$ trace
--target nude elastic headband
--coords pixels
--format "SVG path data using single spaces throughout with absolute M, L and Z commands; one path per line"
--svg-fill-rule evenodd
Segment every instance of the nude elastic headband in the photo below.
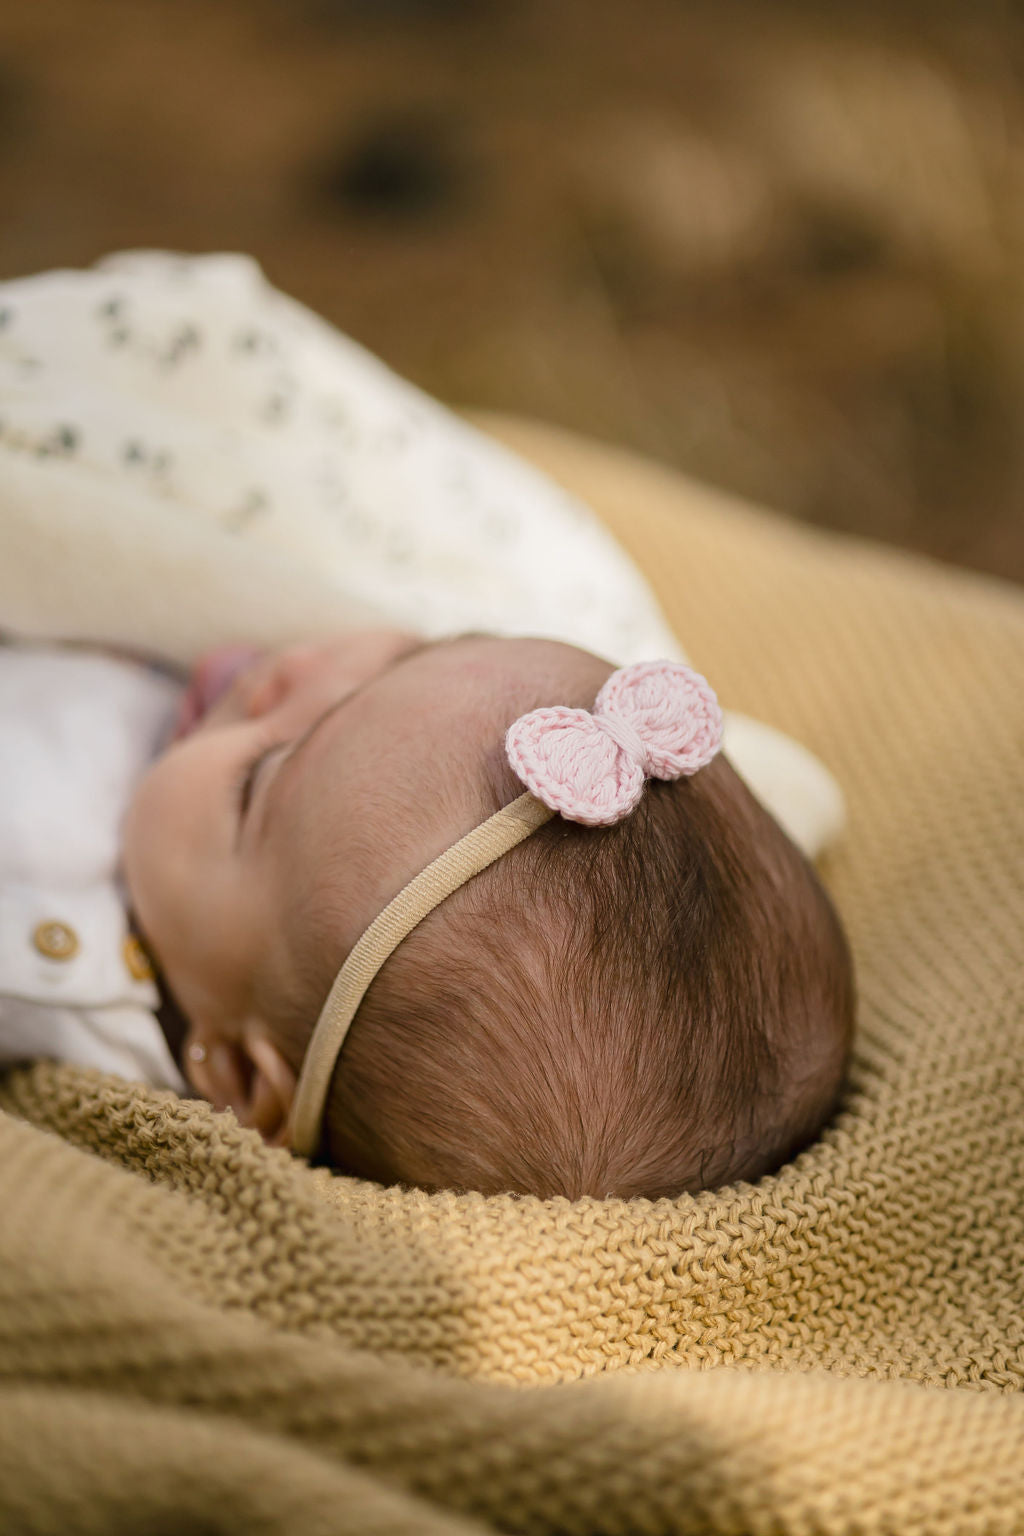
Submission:
M 593 712 L 559 706 L 534 710 L 515 721 L 506 734 L 505 748 L 510 765 L 527 790 L 448 848 L 398 893 L 360 937 L 338 973 L 313 1032 L 302 1067 L 292 1109 L 289 1141 L 296 1153 L 311 1157 L 319 1144 L 323 1114 L 335 1064 L 358 1007 L 381 967 L 411 931 L 444 899 L 556 815 L 591 826 L 612 825 L 637 808 L 646 778 L 670 780 L 693 774 L 713 759 L 721 746 L 722 718 L 714 692 L 701 675 L 678 663 L 655 660 L 616 670 L 598 693 Z

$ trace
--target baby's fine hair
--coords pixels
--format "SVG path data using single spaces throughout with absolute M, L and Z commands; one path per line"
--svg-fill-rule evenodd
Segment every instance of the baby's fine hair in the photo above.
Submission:
M 333 1075 L 325 1117 L 323 1156 L 340 1171 L 390 1184 L 549 1196 L 667 1197 L 766 1174 L 808 1144 L 835 1110 L 852 1033 L 854 994 L 850 953 L 834 909 L 811 866 L 721 756 L 692 777 L 648 784 L 638 810 L 613 827 L 593 829 L 555 818 L 436 908 L 383 966 L 361 1004 Z M 271 1012 L 281 1050 L 297 1070 L 341 958 L 331 947 L 321 908 L 320 921 L 301 924 L 307 951 L 296 957 L 302 992 Z M 515 790 L 496 784 L 496 807 Z

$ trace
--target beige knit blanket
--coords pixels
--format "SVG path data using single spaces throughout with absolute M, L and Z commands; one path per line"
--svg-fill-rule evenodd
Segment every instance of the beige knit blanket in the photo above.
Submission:
M 1024 1531 L 1024 939 L 1024 605 L 1018 592 L 889 552 L 818 535 L 707 494 L 632 458 L 529 425 L 498 423 L 499 434 L 597 507 L 648 573 L 668 614 L 729 703 L 793 732 L 837 773 L 849 797 L 850 830 L 825 871 L 853 939 L 862 1015 L 850 1090 L 839 1122 L 793 1165 L 759 1184 L 658 1204 L 429 1197 L 314 1174 L 207 1107 L 65 1068 L 38 1065 L 3 1082 L 0 1151 L 0 1529 L 6 1533 L 441 1532 L 990 1533 Z

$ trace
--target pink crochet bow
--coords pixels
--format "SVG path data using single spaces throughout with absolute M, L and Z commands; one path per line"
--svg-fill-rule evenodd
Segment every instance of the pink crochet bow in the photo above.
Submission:
M 614 824 L 636 809 L 647 777 L 669 780 L 693 774 L 712 760 L 721 747 L 722 717 L 714 691 L 701 675 L 679 663 L 652 660 L 616 670 L 600 690 L 592 712 L 561 706 L 537 709 L 517 719 L 506 734 L 506 749 L 511 768 L 535 797 L 567 819 L 594 826 Z

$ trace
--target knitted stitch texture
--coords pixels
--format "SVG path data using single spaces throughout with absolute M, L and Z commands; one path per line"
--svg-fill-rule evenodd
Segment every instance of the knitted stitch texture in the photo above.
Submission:
M 1022 709 L 1024 603 L 1000 585 L 760 515 L 627 456 L 523 423 L 503 422 L 500 436 L 594 504 L 643 567 L 725 704 L 756 713 L 805 740 L 840 777 L 849 799 L 850 831 L 824 871 L 853 940 L 862 1002 L 854 1063 L 843 1111 L 817 1144 L 772 1178 L 673 1202 L 578 1202 L 420 1195 L 316 1174 L 205 1106 L 53 1064 L 7 1075 L 0 1100 L 0 1530 L 15 1532 L 480 1532 L 989 1533 L 1024 1530 L 1024 1051 Z

